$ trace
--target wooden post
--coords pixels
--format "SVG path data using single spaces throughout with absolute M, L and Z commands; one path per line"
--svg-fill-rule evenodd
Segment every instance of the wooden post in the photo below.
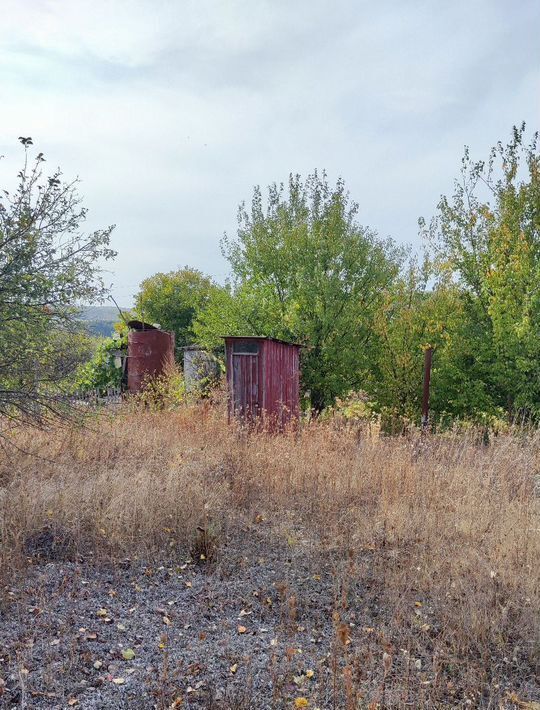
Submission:
M 424 370 L 423 391 L 422 406 L 422 414 L 421 427 L 423 431 L 428 429 L 429 424 L 429 409 L 430 387 L 430 383 L 432 362 L 433 348 L 429 347 L 425 349 Z

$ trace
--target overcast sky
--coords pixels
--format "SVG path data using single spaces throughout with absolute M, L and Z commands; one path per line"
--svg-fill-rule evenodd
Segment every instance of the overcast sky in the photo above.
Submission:
M 33 136 L 36 149 L 45 153 L 48 168 L 60 165 L 66 177 L 80 176 L 91 229 L 116 223 L 112 244 L 119 254 L 107 278 L 122 306 L 128 306 L 143 277 L 190 264 L 222 281 L 228 270 L 218 247 L 222 232 L 235 233 L 237 205 L 251 196 L 253 185 L 285 180 L 290 171 L 306 174 L 316 168 L 326 168 L 332 181 L 341 175 L 360 208 L 360 222 L 399 242 L 418 245 L 417 218 L 432 215 L 440 193 L 450 193 L 465 143 L 476 157 L 484 157 L 492 143 L 508 138 L 513 124 L 526 120 L 531 130 L 540 128 L 540 2 L 536 0 L 378 0 L 197 0 L 0 0 L 0 155 L 1 188 L 16 175 L 23 154 L 17 136 Z

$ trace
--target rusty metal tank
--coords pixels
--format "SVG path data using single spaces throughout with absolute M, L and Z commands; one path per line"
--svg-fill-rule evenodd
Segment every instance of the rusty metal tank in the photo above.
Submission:
M 128 389 L 131 394 L 141 391 L 147 381 L 157 376 L 164 374 L 168 368 L 174 364 L 174 333 L 161 330 L 151 325 L 137 321 L 129 321 L 130 330 L 128 334 Z

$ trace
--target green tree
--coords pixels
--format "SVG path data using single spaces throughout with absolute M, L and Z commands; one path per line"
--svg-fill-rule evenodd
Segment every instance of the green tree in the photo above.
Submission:
M 194 342 L 193 321 L 197 312 L 205 308 L 209 301 L 211 296 L 218 288 L 211 278 L 204 275 L 198 270 L 186 267 L 181 269 L 167 273 L 158 273 L 146 279 L 141 283 L 140 288 L 135 300 L 137 313 L 143 320 L 159 324 L 162 328 L 174 332 L 175 336 L 176 347 L 180 348 Z
M 433 288 L 429 287 L 431 271 L 427 260 L 421 269 L 413 261 L 408 270 L 386 291 L 374 322 L 374 329 L 378 339 L 378 349 L 373 358 L 372 375 L 373 381 L 365 387 L 374 397 L 378 407 L 413 420 L 420 420 L 424 357 L 424 351 L 430 347 L 436 351 L 435 366 L 440 360 L 440 354 L 447 346 L 461 317 L 461 303 L 459 291 L 455 287 L 440 285 Z
M 397 277 L 403 254 L 391 241 L 379 239 L 374 232 L 357 223 L 358 206 L 351 201 L 341 179 L 332 189 L 325 174 L 316 172 L 303 181 L 300 176 L 291 175 L 287 186 L 274 184 L 269 187 L 266 208 L 259 187 L 255 188 L 250 211 L 241 204 L 237 238 L 232 240 L 226 237 L 221 246 L 232 267 L 233 283 L 229 290 L 211 299 L 207 308 L 201 312 L 196 327 L 200 341 L 215 345 L 218 335 L 227 334 L 265 335 L 298 342 L 305 346 L 302 353 L 302 386 L 310 395 L 312 407 L 318 411 L 333 402 L 334 398 L 362 385 L 368 373 L 374 337 L 373 324 L 375 315 L 385 291 Z
M 484 399 L 483 406 L 504 407 L 511 416 L 538 416 L 540 411 L 540 300 L 540 158 L 537 133 L 527 145 L 525 141 L 525 124 L 514 128 L 511 140 L 505 147 L 500 142 L 493 148 L 487 161 L 473 162 L 466 148 L 460 179 L 456 181 L 454 195 L 439 202 L 437 214 L 428 227 L 421 220 L 421 226 L 431 243 L 440 282 L 455 282 L 461 290 L 463 306 L 461 331 L 454 344 L 457 349 L 447 353 L 457 378 L 461 378 L 465 386 L 474 381 Z
M 4 190 L 0 197 L 0 412 L 5 421 L 27 420 L 37 424 L 59 412 L 57 393 L 59 386 L 76 367 L 85 348 L 79 322 L 76 318 L 78 302 L 98 302 L 107 292 L 100 277 L 99 261 L 113 258 L 114 252 L 108 247 L 112 227 L 89 234 L 81 233 L 80 228 L 86 217 L 86 211 L 77 192 L 77 180 L 63 182 L 59 169 L 48 177 L 44 176 L 42 167 L 45 160 L 41 152 L 33 161 L 29 155 L 33 139 L 21 137 L 25 152 L 24 165 L 18 175 L 18 185 L 14 192 Z

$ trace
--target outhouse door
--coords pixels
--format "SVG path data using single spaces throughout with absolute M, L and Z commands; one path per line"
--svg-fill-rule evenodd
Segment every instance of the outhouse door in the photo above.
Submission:
M 261 386 L 259 374 L 260 370 L 260 352 L 261 346 L 259 342 L 238 340 L 233 342 L 232 362 L 233 368 L 233 402 L 235 415 L 250 420 L 256 418 L 260 411 L 260 398 Z

